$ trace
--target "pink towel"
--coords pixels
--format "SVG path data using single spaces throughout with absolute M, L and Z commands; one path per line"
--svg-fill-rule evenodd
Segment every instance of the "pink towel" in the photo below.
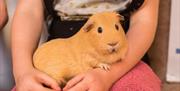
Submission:
M 110 91 L 161 91 L 161 83 L 160 79 L 156 76 L 149 66 L 142 62 L 139 62 L 134 68 L 125 75 L 113 85 Z M 14 87 L 11 91 L 16 91 Z

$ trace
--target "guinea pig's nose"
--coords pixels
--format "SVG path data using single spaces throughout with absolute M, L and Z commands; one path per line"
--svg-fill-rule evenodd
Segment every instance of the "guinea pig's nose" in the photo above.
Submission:
M 113 43 L 108 43 L 108 45 L 113 47 L 117 45 L 119 43 L 117 42 L 111 42 Z

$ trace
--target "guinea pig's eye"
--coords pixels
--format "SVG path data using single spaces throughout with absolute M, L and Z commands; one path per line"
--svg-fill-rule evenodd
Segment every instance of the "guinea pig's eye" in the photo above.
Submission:
M 98 33 L 102 33 L 103 31 L 102 27 L 98 27 L 98 31 L 97 29 Z
M 119 30 L 119 27 L 116 23 L 115 26 L 116 30 Z

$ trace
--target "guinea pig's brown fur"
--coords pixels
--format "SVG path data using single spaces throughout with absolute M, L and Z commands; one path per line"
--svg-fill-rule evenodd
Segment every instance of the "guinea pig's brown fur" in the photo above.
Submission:
M 66 39 L 60 39 L 62 38 L 52 40 L 40 46 L 35 52 L 33 59 L 34 66 L 39 70 L 46 73 L 57 81 L 59 84 L 70 79 L 76 75 L 87 71 L 88 70 L 99 67 L 103 69 L 108 70 L 109 69 L 109 65 L 114 63 L 124 58 L 128 48 L 128 45 L 124 31 L 120 23 L 121 17 L 117 13 L 113 12 L 103 12 L 92 15 L 85 24 L 78 33 L 71 37 Z

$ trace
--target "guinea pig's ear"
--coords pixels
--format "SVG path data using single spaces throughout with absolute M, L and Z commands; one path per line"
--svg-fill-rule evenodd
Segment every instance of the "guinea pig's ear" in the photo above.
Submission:
M 124 16 L 123 16 L 119 14 L 116 15 L 119 17 L 120 21 L 124 22 L 123 21 L 125 20 Z
M 83 30 L 86 32 L 90 31 L 94 26 L 94 22 L 90 21 L 88 22 L 84 25 Z

